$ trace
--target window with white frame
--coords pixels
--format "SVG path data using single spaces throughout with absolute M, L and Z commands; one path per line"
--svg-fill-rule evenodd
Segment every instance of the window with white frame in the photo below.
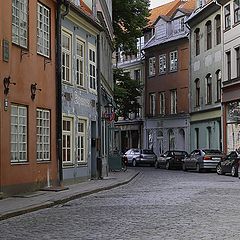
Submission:
M 184 21 L 184 17 L 180 17 L 182 18 L 175 19 L 173 22 L 174 34 L 177 34 L 184 31 L 184 25 L 185 25 Z
M 177 90 L 171 90 L 170 93 L 170 99 L 171 103 L 170 107 L 171 105 L 170 113 L 172 114 L 176 114 L 177 112 Z
M 78 86 L 84 87 L 84 60 L 85 44 L 81 40 L 77 39 L 76 44 L 76 81 L 78 82 L 76 82 Z
M 200 105 L 200 80 L 197 78 L 195 81 L 195 107 L 199 107 Z
M 50 159 L 50 112 L 49 110 L 41 109 L 37 109 L 37 161 L 49 161 Z
M 12 0 L 12 42 L 22 47 L 27 48 L 28 46 L 28 0 Z
M 165 92 L 160 92 L 159 97 L 159 113 L 163 115 L 165 114 Z
M 11 107 L 11 161 L 12 163 L 25 162 L 27 161 L 27 118 L 27 106 L 13 105 Z
M 87 121 L 82 119 L 80 119 L 78 120 L 77 131 L 77 161 L 80 163 L 85 163 L 87 160 L 86 156 L 87 136 Z
M 227 29 L 231 27 L 231 21 L 230 8 L 230 4 L 226 5 L 224 8 L 225 22 L 225 29 Z
M 73 140 L 72 142 L 73 136 L 72 137 L 73 131 L 73 120 L 70 118 L 64 117 L 63 120 L 63 128 L 62 135 L 63 133 L 62 140 L 62 155 L 63 163 L 72 163 L 73 161 L 72 157 L 73 147 Z
M 215 24 L 216 38 L 216 43 L 217 45 L 221 43 L 221 17 L 219 13 L 215 18 Z
M 155 74 L 156 61 L 155 57 L 151 57 L 150 59 L 149 57 L 149 76 L 154 76 Z
M 212 24 L 210 20 L 206 23 L 206 46 L 207 50 L 208 50 L 212 48 Z
M 150 115 L 155 116 L 156 106 L 156 97 L 155 93 L 151 93 L 153 94 L 150 94 Z
M 40 3 L 38 1 L 37 6 L 37 53 L 41 54 L 46 57 L 49 57 L 50 55 L 50 10 L 46 7 Z
M 90 89 L 96 90 L 97 86 L 96 79 L 96 51 L 95 47 L 91 46 L 90 48 L 89 46 L 89 79 Z
M 166 66 L 167 68 L 166 63 L 166 54 L 163 54 L 159 56 L 159 74 L 163 74 L 166 73 Z
M 67 31 L 62 31 L 62 80 L 66 82 L 71 83 L 71 68 L 72 50 L 72 35 L 66 32 Z
M 176 51 L 172 51 L 174 52 L 170 52 L 170 71 L 177 71 L 178 65 L 178 52 Z
M 233 4 L 234 6 L 234 23 L 236 23 L 240 22 L 240 0 L 234 0 Z

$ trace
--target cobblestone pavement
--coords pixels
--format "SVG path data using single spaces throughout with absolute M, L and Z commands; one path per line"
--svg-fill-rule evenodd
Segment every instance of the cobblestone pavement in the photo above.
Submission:
M 141 168 L 141 172 L 133 181 L 126 185 L 107 191 L 102 192 L 71 201 L 65 204 L 12 218 L 0 222 L 0 239 L 9 240 L 61 239 L 70 240 L 74 239 L 89 240 L 160 240 L 196 240 L 200 239 L 213 240 L 223 240 L 240 239 L 240 179 L 229 176 L 219 176 L 215 173 L 204 173 L 173 171 L 147 167 Z

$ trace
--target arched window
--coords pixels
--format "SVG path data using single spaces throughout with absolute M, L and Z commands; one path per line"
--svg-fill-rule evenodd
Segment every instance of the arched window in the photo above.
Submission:
M 209 73 L 206 77 L 206 104 L 211 104 L 212 102 L 212 75 L 210 74 Z
M 159 150 L 159 154 L 161 155 L 164 151 L 163 146 L 163 132 L 160 130 L 158 130 L 157 133 L 157 138 Z
M 207 36 L 206 34 L 207 40 L 206 45 L 207 43 L 207 50 L 212 48 L 212 26 L 211 21 L 208 21 L 206 24 L 206 32 Z
M 196 107 L 200 106 L 200 81 L 201 80 L 197 79 L 195 81 L 195 105 Z
M 217 101 L 221 101 L 221 70 L 217 70 L 216 73 L 217 87 Z
M 200 30 L 201 29 L 197 28 L 194 33 L 195 33 L 195 48 L 196 56 L 200 54 Z
M 215 18 L 215 23 L 216 37 L 216 45 L 220 44 L 221 42 L 221 19 L 219 13 Z

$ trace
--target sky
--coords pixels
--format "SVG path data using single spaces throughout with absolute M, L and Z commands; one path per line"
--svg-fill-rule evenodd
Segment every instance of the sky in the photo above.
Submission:
M 150 0 L 150 9 L 151 9 L 164 4 L 170 2 L 174 0 Z

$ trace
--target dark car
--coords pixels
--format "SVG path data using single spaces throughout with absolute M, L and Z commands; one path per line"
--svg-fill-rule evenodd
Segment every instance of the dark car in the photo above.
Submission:
M 168 169 L 177 168 L 181 168 L 182 170 L 182 161 L 186 156 L 187 158 L 188 154 L 186 151 L 173 150 L 171 151 L 167 151 L 156 160 L 155 164 L 155 168 L 163 168 L 161 167 Z
M 216 172 L 216 168 L 218 164 L 222 159 L 224 156 L 224 155 L 220 150 L 214 149 L 197 149 L 193 151 L 192 151 L 190 155 L 183 160 L 183 165 L 182 167 L 184 171 L 190 170 L 197 170 L 195 171 L 200 172 L 203 170 L 215 170 Z
M 150 149 L 145 149 L 131 148 L 122 156 L 125 158 L 127 158 L 129 164 L 135 167 L 136 166 L 140 164 L 149 164 L 152 166 L 154 166 L 154 164 L 157 158 L 156 154 Z
M 240 157 L 240 153 L 237 151 L 231 151 L 228 155 L 219 162 L 216 168 L 217 174 L 222 175 L 227 174 L 225 173 L 229 173 L 233 176 L 236 177 L 238 176 L 238 172 Z

